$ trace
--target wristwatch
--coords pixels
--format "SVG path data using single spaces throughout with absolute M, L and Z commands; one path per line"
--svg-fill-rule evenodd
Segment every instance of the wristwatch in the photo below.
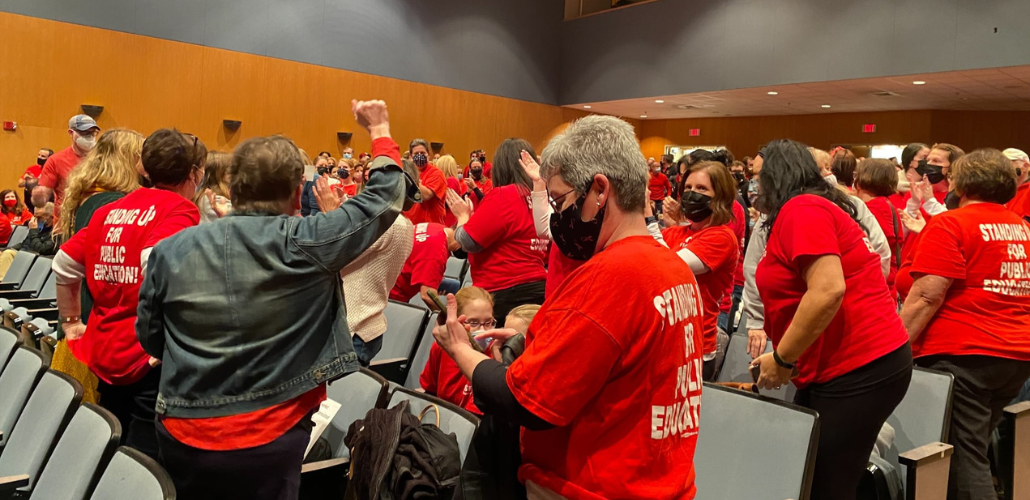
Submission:
M 658 219 L 654 216 L 648 216 L 650 217 L 645 217 L 646 226 L 647 225 L 656 224 L 658 223 Z
M 59 323 L 63 325 L 64 324 L 82 321 L 80 316 L 70 316 L 68 317 L 63 317 L 59 318 Z

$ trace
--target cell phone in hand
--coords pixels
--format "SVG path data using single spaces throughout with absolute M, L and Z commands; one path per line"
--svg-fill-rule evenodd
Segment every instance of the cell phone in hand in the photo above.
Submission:
M 447 309 L 435 290 L 428 290 L 427 294 L 432 301 L 435 305 L 437 309 L 437 321 L 439 325 L 443 325 L 446 323 L 447 315 Z
M 754 383 L 758 382 L 761 372 L 761 368 L 760 364 L 750 365 L 750 372 Z

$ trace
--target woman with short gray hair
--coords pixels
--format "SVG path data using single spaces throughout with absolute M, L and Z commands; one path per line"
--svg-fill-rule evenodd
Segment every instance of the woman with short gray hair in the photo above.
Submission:
M 435 328 L 434 337 L 472 383 L 477 406 L 485 413 L 523 426 L 521 478 L 525 481 L 529 499 L 558 498 L 693 499 L 695 494 L 693 456 L 698 433 L 702 362 L 702 306 L 696 281 L 688 265 L 649 235 L 644 216 L 648 171 L 631 125 L 614 117 L 592 116 L 575 121 L 561 134 L 555 137 L 543 152 L 541 172 L 554 209 L 550 222 L 551 237 L 565 256 L 587 261 L 568 275 L 545 302 L 527 331 L 525 351 L 508 368 L 473 349 L 461 321 L 453 295 L 448 296 L 447 326 Z M 511 331 L 495 330 L 478 337 L 507 338 Z

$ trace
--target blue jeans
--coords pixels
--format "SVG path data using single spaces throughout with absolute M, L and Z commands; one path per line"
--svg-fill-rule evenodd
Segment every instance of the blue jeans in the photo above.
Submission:
M 731 319 L 735 318 L 740 305 L 743 290 L 743 286 L 735 285 L 732 291 L 732 304 L 729 313 L 720 313 L 718 317 L 718 326 L 721 330 L 729 335 L 732 335 L 736 329 L 736 325 L 732 325 L 732 330 L 730 323 Z
M 382 335 L 366 343 L 357 335 L 352 335 L 352 341 L 355 353 L 357 354 L 360 365 L 367 368 L 370 364 L 371 360 L 375 357 L 382 348 L 383 340 L 383 336 Z

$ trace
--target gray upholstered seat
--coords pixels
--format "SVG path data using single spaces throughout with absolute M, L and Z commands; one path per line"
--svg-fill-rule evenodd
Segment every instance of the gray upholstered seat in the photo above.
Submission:
M 7 363 L 10 359 L 19 343 L 19 337 L 17 333 L 8 329 L 0 327 L 0 373 L 2 373 Z
M 466 260 L 457 258 L 452 256 L 448 258 L 446 265 L 444 276 L 460 281 L 463 279 L 466 268 Z
M 377 374 L 363 368 L 331 383 L 327 387 L 327 397 L 341 404 L 341 407 L 321 436 L 328 441 L 335 458 L 349 458 L 349 451 L 344 441 L 350 426 L 355 421 L 364 418 L 369 409 L 374 408 L 387 391 L 388 384 L 386 380 Z
M 5 446 L 17 421 L 33 389 L 42 375 L 45 369 L 43 356 L 37 351 L 26 347 L 20 347 L 15 352 L 11 359 L 0 375 L 0 431 L 3 435 L 0 439 L 0 446 Z M 11 332 L 7 330 L 2 330 L 0 336 L 6 339 Z
M 807 500 L 810 491 L 818 437 L 818 414 L 814 411 L 776 400 L 706 383 L 703 388 L 700 415 L 700 427 L 694 459 L 698 500 L 747 499 L 765 498 Z
M 32 489 L 48 456 L 61 432 L 73 415 L 81 400 L 83 389 L 77 381 L 63 373 L 47 370 L 37 384 L 20 415 L 0 456 L 0 477 L 28 474 L 29 480 L 27 490 Z
M 742 335 L 739 331 L 732 336 L 727 349 L 725 359 L 716 381 L 721 382 L 732 382 L 749 383 L 754 381 L 750 371 L 751 356 L 747 352 L 748 338 L 746 332 Z M 778 390 L 766 389 L 761 390 L 762 395 L 792 403 L 796 389 L 793 384 L 789 383 Z M 765 353 L 772 352 L 772 343 L 767 341 Z
M 16 226 L 13 231 L 11 236 L 5 248 L 11 248 L 16 245 L 21 244 L 28 237 L 29 229 L 25 226 Z
M 121 427 L 116 417 L 106 410 L 94 405 L 87 403 L 78 408 L 68 425 L 64 430 L 54 450 L 42 471 L 29 500 L 62 499 L 60 500 L 85 500 L 96 480 L 117 446 L 121 433 Z
M 92 495 L 90 500 L 175 500 L 176 495 L 173 483 L 166 471 L 152 459 L 132 448 L 120 447 L 108 463 Z
M 428 361 L 431 348 L 435 341 L 432 330 L 436 323 L 437 313 L 432 313 L 429 318 L 411 363 L 404 386 L 409 389 L 418 389 L 421 387 L 419 379 L 422 372 Z
M 13 260 L 7 272 L 0 283 L 0 289 L 17 289 L 22 283 L 31 268 L 33 263 L 37 259 L 37 254 L 26 251 L 19 251 Z
M 894 447 L 886 459 L 897 466 L 903 485 L 907 489 L 908 477 L 907 468 L 899 463 L 895 463 L 898 459 L 897 454 L 904 453 L 932 443 L 947 443 L 951 412 L 954 378 L 951 374 L 917 367 L 913 371 L 909 388 L 904 398 L 887 420 L 888 424 L 895 430 Z
M 471 413 L 452 404 L 426 394 L 398 387 L 393 390 L 387 408 L 392 408 L 404 400 L 408 400 L 411 412 L 417 416 L 426 407 L 435 404 L 440 412 L 440 422 L 439 426 L 443 432 L 455 434 L 458 443 L 462 464 L 468 453 L 470 445 L 479 425 L 479 419 Z M 435 422 L 435 417 L 431 409 L 425 417 L 424 422 Z

